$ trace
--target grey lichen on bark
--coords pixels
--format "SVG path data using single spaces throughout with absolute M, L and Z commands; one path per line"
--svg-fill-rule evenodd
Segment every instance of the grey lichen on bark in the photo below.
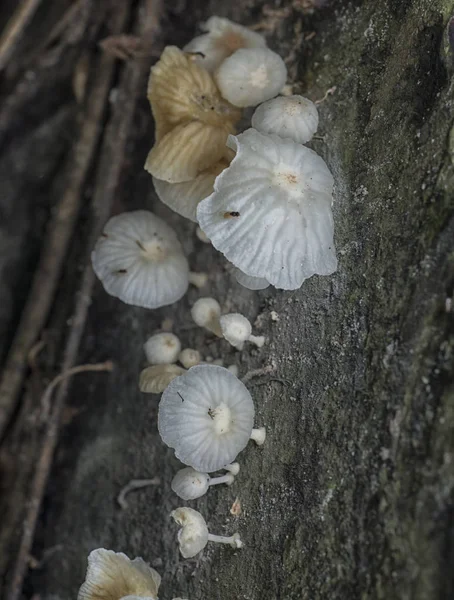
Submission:
M 222 258 L 193 236 L 193 226 L 158 205 L 149 176 L 141 171 L 146 142 L 138 127 L 130 135 L 139 145 L 127 184 L 118 194 L 123 209 L 142 207 L 144 190 L 151 206 L 176 226 L 190 253 L 191 267 L 210 272 L 209 292 L 227 309 L 235 309 L 258 321 L 255 329 L 269 340 L 263 349 L 237 352 L 190 326 L 189 307 L 201 293 L 192 289 L 177 306 L 152 312 L 128 307 L 107 296 L 99 286 L 94 299 L 81 362 L 113 359 L 118 368 L 109 379 L 74 382 L 70 401 L 80 412 L 63 434 L 36 550 L 61 545 L 44 567 L 29 579 L 43 599 L 74 598 L 84 575 L 88 551 L 102 546 L 145 558 L 163 574 L 162 597 L 267 599 L 440 598 L 453 597 L 454 392 L 452 374 L 454 351 L 454 311 L 449 309 L 454 290 L 454 220 L 453 83 L 450 62 L 454 48 L 445 43 L 446 27 L 454 9 L 454 2 L 443 0 L 393 0 L 321 3 L 310 12 L 307 2 L 295 0 L 265 13 L 261 2 L 243 2 L 229 9 L 224 2 L 211 1 L 196 15 L 223 14 L 248 25 L 268 25 L 269 45 L 287 59 L 293 90 L 319 101 L 331 87 L 335 89 L 319 105 L 321 137 L 311 144 L 328 162 L 336 181 L 334 210 L 339 269 L 332 277 L 312 277 L 295 293 L 276 291 L 249 292 L 241 289 L 227 272 Z M 257 424 L 267 426 L 268 438 L 262 449 L 251 445 L 240 455 L 241 471 L 233 486 L 212 489 L 207 496 L 187 504 L 203 512 L 212 531 L 241 532 L 244 549 L 210 547 L 197 559 L 185 561 L 178 556 L 175 526 L 169 518 L 170 510 L 183 503 L 170 491 L 170 481 L 178 466 L 170 450 L 161 443 L 156 426 L 158 398 L 141 394 L 136 383 L 144 361 L 141 345 L 166 316 L 173 319 L 184 345 L 240 365 L 240 372 L 270 364 L 275 367 L 273 376 L 251 380 L 249 385 L 256 404 Z M 129 509 L 121 512 L 114 499 L 130 479 L 158 476 L 163 485 L 138 491 L 129 497 Z M 238 495 L 243 515 L 234 518 L 229 510 Z M 279 322 L 272 321 L 271 311 L 278 313 Z

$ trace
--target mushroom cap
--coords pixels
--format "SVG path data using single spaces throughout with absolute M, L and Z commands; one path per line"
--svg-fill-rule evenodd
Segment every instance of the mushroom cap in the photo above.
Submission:
M 191 315 L 195 323 L 200 327 L 204 327 L 215 318 L 221 316 L 221 308 L 218 302 L 214 298 L 208 297 L 204 297 L 198 299 L 191 308 Z
M 229 163 L 227 160 L 223 159 L 202 172 L 194 179 L 190 181 L 177 183 L 171 183 L 160 180 L 154 177 L 153 182 L 155 189 L 157 195 L 161 201 L 177 213 L 191 221 L 196 222 L 196 211 L 198 203 L 213 192 L 214 182 L 217 176 L 221 173 L 223 169 L 227 168 Z
M 156 600 L 161 580 L 160 575 L 141 558 L 130 559 L 124 554 L 101 548 L 92 551 L 88 557 L 88 566 L 85 580 L 78 593 L 78 600 L 105 600 L 126 598 L 130 597 L 137 598 L 147 598 Z
M 197 471 L 191 467 L 187 467 L 178 471 L 171 483 L 171 488 L 178 496 L 184 500 L 191 500 L 203 496 L 208 490 L 210 478 L 208 474 Z
M 144 345 L 144 351 L 149 363 L 153 365 L 168 364 L 176 362 L 181 349 L 181 344 L 179 338 L 172 333 L 166 332 L 162 332 L 151 336 Z
M 189 267 L 175 232 L 162 220 L 149 211 L 139 210 L 114 216 L 109 220 L 96 244 L 91 256 L 93 268 L 107 293 L 120 299 L 125 303 L 146 308 L 156 308 L 174 303 L 186 293 L 188 286 Z
M 139 381 L 139 388 L 144 393 L 150 393 L 159 394 L 163 392 L 173 379 L 185 373 L 185 369 L 175 364 L 168 364 L 164 365 L 156 365 L 145 368 L 140 374 Z
M 229 168 L 222 172 L 216 180 L 214 193 L 198 205 L 197 214 L 200 226 L 217 249 L 224 253 L 227 259 L 246 274 L 253 277 L 264 278 L 277 288 L 286 289 L 298 289 L 305 279 L 315 274 L 328 275 L 334 272 L 337 267 L 333 238 L 332 194 L 333 178 L 323 159 L 308 148 L 277 136 L 260 134 L 252 128 L 236 137 L 231 136 L 228 142 L 238 150 Z
M 254 406 L 250 393 L 241 381 L 225 368 L 213 365 L 204 364 L 193 367 L 184 375 L 173 380 L 166 389 L 160 401 L 158 417 L 158 429 L 163 440 L 169 447 L 174 448 L 176 457 L 184 463 L 201 472 L 213 472 L 234 461 L 237 455 L 247 444 L 253 428 Z
M 255 106 L 277 95 L 285 84 L 287 76 L 287 69 L 284 62 L 280 56 L 267 48 L 248 48 L 238 50 L 222 62 L 215 74 L 215 79 L 222 95 L 232 104 L 239 107 Z
M 237 282 L 244 287 L 250 290 L 256 291 L 268 288 L 270 284 L 265 278 L 260 278 L 247 275 L 238 268 L 234 267 L 234 275 Z
M 319 121 L 318 112 L 315 104 L 307 98 L 297 95 L 291 96 L 283 96 L 272 99 L 260 105 L 255 111 L 252 117 L 252 127 L 265 134 L 274 134 L 287 139 L 291 139 L 295 142 L 303 144 L 311 140 L 317 130 Z
M 183 528 L 178 531 L 178 539 L 181 553 L 184 558 L 191 558 L 200 552 L 207 545 L 209 532 L 204 518 L 199 512 L 188 507 L 181 507 L 171 512 L 172 518 Z
M 222 332 L 225 339 L 232 345 L 240 348 L 241 350 L 245 341 L 248 340 L 252 332 L 252 326 L 248 319 L 239 313 L 230 313 L 220 317 L 220 323 Z
M 212 72 L 229 56 L 238 49 L 243 48 L 266 47 L 266 42 L 263 36 L 225 18 L 212 16 L 202 25 L 202 29 L 208 33 L 196 37 L 183 48 L 187 52 L 203 54 L 196 57 L 197 63 L 204 67 L 207 71 Z
M 185 369 L 188 369 L 200 363 L 202 359 L 200 352 L 198 350 L 190 348 L 184 348 L 180 353 L 178 359 Z

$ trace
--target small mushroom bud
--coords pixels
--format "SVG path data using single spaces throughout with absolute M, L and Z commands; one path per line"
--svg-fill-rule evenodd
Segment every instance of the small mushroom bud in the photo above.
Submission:
M 251 440 L 255 441 L 256 444 L 260 446 L 264 444 L 266 437 L 266 431 L 265 427 L 263 427 L 259 428 L 253 429 L 250 437 Z
M 200 352 L 194 349 L 189 348 L 185 348 L 185 349 L 181 351 L 178 357 L 179 362 L 180 362 L 186 370 L 196 365 L 200 364 L 201 358 Z
M 236 533 L 230 537 L 213 535 L 209 533 L 205 520 L 199 512 L 187 507 L 182 507 L 175 510 L 171 513 L 172 518 L 183 528 L 178 531 L 178 540 L 181 554 L 185 558 L 191 558 L 200 552 L 206 545 L 208 541 L 227 544 L 231 545 L 234 548 L 241 548 L 243 544 L 238 533 Z
M 191 315 L 195 323 L 199 326 L 205 328 L 219 337 L 223 337 L 219 319 L 221 314 L 221 308 L 218 302 L 214 298 L 208 297 L 197 299 L 191 310 Z
M 231 313 L 220 317 L 220 325 L 224 338 L 233 346 L 242 351 L 245 341 L 249 341 L 253 343 L 258 347 L 262 347 L 266 339 L 262 336 L 256 336 L 252 335 L 252 326 L 248 319 L 239 313 Z
M 189 272 L 189 283 L 200 289 L 201 288 L 205 286 L 208 280 L 208 276 L 207 273 L 203 273 Z
M 168 364 L 175 363 L 181 350 L 181 343 L 177 336 L 171 333 L 161 333 L 151 336 L 144 345 L 144 349 L 148 362 L 153 365 Z
M 145 368 L 140 374 L 139 383 L 140 390 L 145 393 L 152 393 L 157 394 L 161 393 L 165 390 L 172 380 L 186 372 L 186 370 L 174 364 L 168 364 L 166 365 L 156 365 Z
M 187 467 L 180 470 L 173 479 L 171 485 L 172 490 L 183 500 L 192 500 L 203 496 L 208 490 L 209 486 L 223 484 L 231 485 L 234 480 L 234 476 L 231 472 L 223 476 L 215 477 L 211 477 L 206 473 L 197 471 L 191 467 Z

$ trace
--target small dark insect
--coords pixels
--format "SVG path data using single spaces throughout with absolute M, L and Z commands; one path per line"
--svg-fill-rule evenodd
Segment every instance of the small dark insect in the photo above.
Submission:
M 180 397 L 182 401 L 183 402 L 184 402 L 184 398 L 182 396 L 180 392 L 177 392 L 177 393 Z
M 140 249 L 144 251 L 146 250 L 142 244 L 139 240 L 136 240 L 136 243 Z
M 235 211 L 230 211 L 232 212 L 225 212 L 223 216 L 225 220 L 226 219 L 232 218 L 236 217 L 239 217 L 240 215 L 240 213 Z
M 215 415 L 215 413 L 213 409 L 211 408 L 209 408 L 208 412 L 208 416 L 209 415 L 211 419 L 214 419 Z
M 116 272 L 119 274 L 125 274 L 127 273 L 127 269 L 120 269 Z

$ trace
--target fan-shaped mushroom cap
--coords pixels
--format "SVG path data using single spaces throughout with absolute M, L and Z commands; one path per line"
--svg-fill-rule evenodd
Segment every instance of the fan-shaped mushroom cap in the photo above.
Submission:
M 285 64 L 280 56 L 267 48 L 255 48 L 253 49 L 242 49 L 238 50 L 223 62 L 215 73 L 215 79 L 221 93 L 231 104 L 240 107 L 255 106 L 277 95 L 284 86 L 287 76 L 287 70 Z
M 318 113 L 316 106 L 313 102 L 302 96 L 295 95 L 285 97 L 283 96 L 272 99 L 262 104 L 257 108 L 252 117 L 252 127 L 265 134 L 275 134 L 283 138 L 287 138 L 299 143 L 304 144 L 311 140 L 317 129 L 319 120 Z
M 251 396 L 244 384 L 225 368 L 212 365 L 199 365 L 192 368 L 184 375 L 173 380 L 164 393 L 159 405 L 158 428 L 163 441 L 170 447 L 174 448 L 176 457 L 185 464 L 191 466 L 196 470 L 209 473 L 220 469 L 234 460 L 237 455 L 247 444 L 252 432 L 254 415 L 254 407 Z
M 114 216 L 108 221 L 92 253 L 92 262 L 94 270 L 107 292 L 126 303 L 147 308 L 156 308 L 174 303 L 184 295 L 188 287 L 189 266 L 175 232 L 162 220 L 149 211 L 139 210 Z
M 163 392 L 172 380 L 186 372 L 186 370 L 179 366 L 174 364 L 162 364 L 148 367 L 142 370 L 139 379 L 139 388 L 144 393 L 150 393 L 159 394 Z
M 241 116 L 240 112 L 221 97 L 216 85 L 207 71 L 195 63 L 191 57 L 172 45 L 165 48 L 158 63 L 152 67 L 148 87 L 148 95 L 156 125 L 156 143 L 148 156 L 145 167 L 157 179 L 173 183 L 189 181 L 197 177 L 200 173 L 216 164 L 224 157 L 229 157 L 225 144 L 228 134 L 233 132 L 234 124 Z
M 191 558 L 200 552 L 207 545 L 209 534 L 208 529 L 204 518 L 199 512 L 187 507 L 182 507 L 175 510 L 171 514 L 172 518 L 183 528 L 178 531 L 178 539 L 181 553 L 184 558 Z
M 184 47 L 184 51 L 200 54 L 196 58 L 198 63 L 210 72 L 213 72 L 222 62 L 225 59 L 238 49 L 243 48 L 266 47 L 266 42 L 263 36 L 225 18 L 213 16 L 202 25 L 202 29 L 208 33 L 196 37 Z
M 126 598 L 141 598 L 151 600 L 156 600 L 161 580 L 161 576 L 141 558 L 130 559 L 124 554 L 101 548 L 92 551 L 88 557 L 88 566 L 85 581 L 78 592 L 78 600 L 120 600 Z
M 197 214 L 200 226 L 217 249 L 224 253 L 227 259 L 249 276 L 263 278 L 280 289 L 295 289 L 301 286 L 304 280 L 314 274 L 327 275 L 333 273 L 337 267 L 333 238 L 332 196 L 333 178 L 323 159 L 313 151 L 290 140 L 285 140 L 277 136 L 260 134 L 252 128 L 236 137 L 231 136 L 228 143 L 237 148 L 237 153 L 229 168 L 222 172 L 216 180 L 214 193 L 198 205 Z

